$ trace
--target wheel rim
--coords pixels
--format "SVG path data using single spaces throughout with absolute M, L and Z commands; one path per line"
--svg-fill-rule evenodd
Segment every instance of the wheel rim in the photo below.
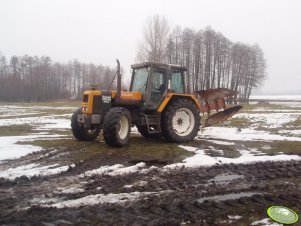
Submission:
M 191 110 L 187 108 L 179 108 L 174 114 L 172 120 L 172 127 L 175 133 L 180 136 L 185 136 L 189 135 L 192 131 L 194 127 L 195 123 L 195 118 Z
M 126 116 L 122 116 L 120 119 L 119 124 L 119 131 L 118 133 L 121 140 L 122 138 L 122 140 L 126 138 L 128 134 L 129 126 L 129 121 L 127 117 Z

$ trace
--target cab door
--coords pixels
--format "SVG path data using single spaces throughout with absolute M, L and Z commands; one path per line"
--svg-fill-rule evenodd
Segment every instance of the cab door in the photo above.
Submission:
M 149 99 L 148 104 L 149 108 L 154 109 L 156 109 L 160 104 L 163 100 L 166 95 L 167 91 L 167 69 L 156 67 L 155 66 L 152 70 L 150 82 L 149 87 Z

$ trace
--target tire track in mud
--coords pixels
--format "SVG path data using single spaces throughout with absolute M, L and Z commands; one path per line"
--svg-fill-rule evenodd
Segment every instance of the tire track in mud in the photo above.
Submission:
M 183 222 L 190 222 L 194 225 L 234 225 L 227 222 L 229 215 L 242 215 L 245 222 L 252 216 L 265 216 L 265 209 L 271 205 L 285 205 L 297 210 L 301 211 L 301 163 L 294 161 L 288 162 L 273 162 L 257 163 L 246 165 L 218 165 L 208 168 L 203 167 L 192 169 L 184 168 L 167 171 L 160 169 L 155 169 L 145 174 L 135 173 L 127 175 L 112 176 L 106 175 L 97 175 L 88 178 L 84 178 L 86 182 L 83 186 L 84 192 L 67 194 L 53 193 L 54 186 L 63 186 L 66 178 L 77 176 L 71 171 L 51 177 L 30 179 L 20 178 L 14 182 L 1 181 L 0 186 L 1 197 L 0 208 L 0 223 L 10 223 L 39 224 L 43 222 L 47 225 L 74 224 L 93 225 L 97 224 L 114 225 L 177 225 Z M 44 207 L 38 204 L 33 205 L 29 200 L 39 197 L 61 200 L 72 200 L 95 194 L 128 193 L 136 191 L 141 192 L 161 192 L 160 195 L 150 195 L 146 198 L 120 203 L 104 203 L 93 206 L 81 206 L 77 208 L 62 208 Z M 257 193 L 249 197 L 241 196 L 234 199 L 219 200 L 216 196 L 239 194 Z M 220 180 L 213 180 L 220 175 L 239 175 L 238 179 Z M 26 206 L 30 208 L 26 210 L 17 210 L 16 206 Z M 71 185 L 81 182 L 78 179 L 67 183 Z M 206 199 L 200 203 L 201 197 Z M 50 184 L 54 185 L 46 189 Z

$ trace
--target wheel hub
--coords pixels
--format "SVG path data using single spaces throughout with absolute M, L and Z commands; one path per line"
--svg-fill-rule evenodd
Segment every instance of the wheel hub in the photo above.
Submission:
M 184 119 L 180 118 L 177 120 L 177 124 L 180 126 L 182 126 L 183 122 L 183 120 Z

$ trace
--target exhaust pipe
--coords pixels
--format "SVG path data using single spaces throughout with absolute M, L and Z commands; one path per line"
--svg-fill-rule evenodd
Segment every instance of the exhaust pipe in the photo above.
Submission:
M 120 67 L 120 63 L 118 59 L 116 60 L 117 62 L 117 92 L 116 96 L 119 97 L 121 96 L 121 78 Z

